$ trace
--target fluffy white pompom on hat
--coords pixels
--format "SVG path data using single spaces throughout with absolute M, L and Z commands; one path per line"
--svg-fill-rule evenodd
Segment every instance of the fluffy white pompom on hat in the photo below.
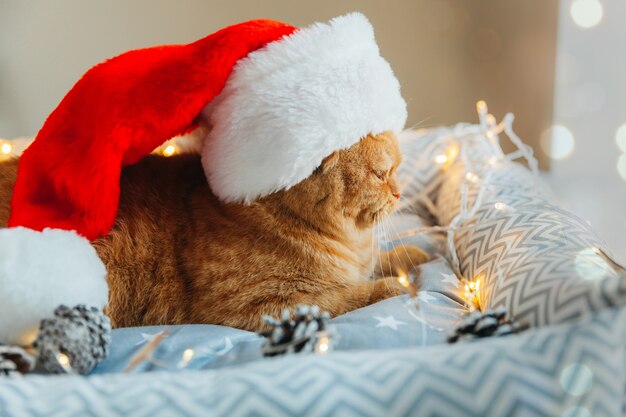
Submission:
M 205 172 L 214 193 L 224 201 L 249 201 L 282 189 L 288 189 L 312 174 L 326 156 L 337 150 L 349 147 L 370 133 L 375 134 L 385 131 L 401 131 L 407 118 L 406 105 L 400 93 L 400 86 L 389 65 L 380 55 L 372 27 L 363 15 L 354 13 L 332 19 L 328 24 L 317 23 L 271 43 L 240 60 L 236 65 L 222 92 L 204 111 L 212 129 L 205 141 L 202 156 Z
M 106 305 L 108 296 L 105 267 L 94 249 L 87 240 L 74 232 L 57 229 L 46 229 L 41 232 L 22 227 L 0 229 L 0 288 L 2 292 L 0 303 L 0 343 L 27 345 L 33 342 L 42 319 L 54 317 L 54 311 L 61 303 L 70 307 L 80 304 L 102 308 Z

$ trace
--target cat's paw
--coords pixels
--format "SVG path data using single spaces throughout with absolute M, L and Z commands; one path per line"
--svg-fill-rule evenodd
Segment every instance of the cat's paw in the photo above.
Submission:
M 373 282 L 373 288 L 370 295 L 369 304 L 373 304 L 386 299 L 400 295 L 408 294 L 412 297 L 416 297 L 420 286 L 419 279 L 414 282 L 404 275 L 399 277 L 390 277 L 378 279 Z
M 388 298 L 405 294 L 410 293 L 410 289 L 408 288 L 399 281 L 397 277 L 388 277 L 379 279 L 373 282 L 373 289 L 370 295 L 369 302 L 368 304 L 373 304 Z
M 421 249 L 415 246 L 398 245 L 389 251 L 381 252 L 379 256 L 379 261 L 376 267 L 376 275 L 379 277 L 408 277 L 410 272 L 417 266 L 428 261 L 428 255 Z

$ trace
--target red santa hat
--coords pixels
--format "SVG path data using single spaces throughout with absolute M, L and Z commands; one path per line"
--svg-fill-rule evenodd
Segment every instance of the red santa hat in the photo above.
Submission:
M 57 305 L 85 304 L 102 308 L 107 302 L 106 270 L 89 241 L 108 233 L 117 215 L 121 168 L 138 161 L 169 139 L 192 130 L 202 118 L 212 127 L 202 146 L 202 162 L 209 184 L 216 195 L 225 201 L 246 202 L 292 186 L 309 176 L 327 155 L 336 150 L 347 148 L 368 134 L 401 130 L 406 120 L 406 107 L 390 65 L 380 56 L 371 25 L 363 15 L 354 13 L 301 29 L 272 20 L 255 20 L 231 26 L 190 44 L 155 47 L 128 52 L 93 67 L 75 85 L 48 118 L 34 141 L 20 159 L 8 229 L 0 230 L 0 342 L 28 343 L 42 318 L 51 316 Z

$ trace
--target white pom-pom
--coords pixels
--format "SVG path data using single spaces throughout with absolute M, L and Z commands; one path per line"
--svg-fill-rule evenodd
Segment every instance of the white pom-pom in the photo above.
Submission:
M 56 229 L 46 229 L 41 232 L 21 227 L 0 229 L 0 343 L 27 345 L 33 342 L 42 319 L 53 317 L 55 309 L 62 304 L 69 306 L 81 304 L 102 308 L 106 305 L 108 297 L 108 288 L 106 280 L 106 269 L 89 241 L 74 232 Z

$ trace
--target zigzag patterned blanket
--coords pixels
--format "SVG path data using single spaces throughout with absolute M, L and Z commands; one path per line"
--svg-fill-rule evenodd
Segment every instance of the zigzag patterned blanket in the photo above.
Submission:
M 75 376 L 52 377 L 39 376 L 7 380 L 0 384 L 0 415 L 17 416 L 212 416 L 216 417 L 257 416 L 450 416 L 460 417 L 543 416 L 576 416 L 615 417 L 624 415 L 626 324 L 626 309 L 602 311 L 582 322 L 535 329 L 519 335 L 445 347 L 436 346 L 334 353 L 330 355 L 288 356 L 214 370 L 97 375 L 86 378 Z

